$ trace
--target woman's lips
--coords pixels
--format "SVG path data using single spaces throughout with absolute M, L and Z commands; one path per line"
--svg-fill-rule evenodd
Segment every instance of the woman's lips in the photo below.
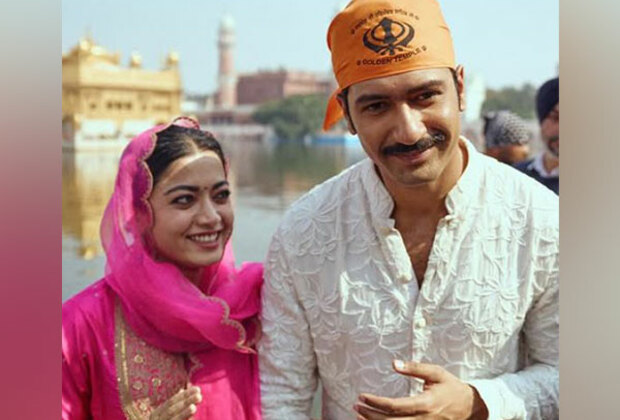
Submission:
M 219 246 L 219 242 L 218 240 L 220 236 L 220 232 L 213 232 L 209 233 L 204 233 L 192 235 L 188 235 L 188 239 L 195 243 L 201 247 L 206 248 L 213 248 Z

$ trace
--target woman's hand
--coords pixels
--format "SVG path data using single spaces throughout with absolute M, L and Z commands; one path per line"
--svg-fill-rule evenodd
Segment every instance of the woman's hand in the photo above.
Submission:
M 191 417 L 197 410 L 196 405 L 202 401 L 201 391 L 199 387 L 193 386 L 186 389 L 182 389 L 155 409 L 150 415 L 149 420 L 185 420 Z

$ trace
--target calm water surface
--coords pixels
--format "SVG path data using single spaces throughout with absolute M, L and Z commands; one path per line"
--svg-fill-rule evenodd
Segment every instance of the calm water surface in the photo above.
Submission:
M 237 264 L 246 261 L 263 261 L 270 241 L 284 213 L 293 201 L 316 185 L 366 156 L 360 146 L 329 145 L 277 144 L 238 140 L 222 141 L 231 163 L 230 179 L 235 215 L 233 243 Z M 62 205 L 62 297 L 63 301 L 93 282 L 101 278 L 104 272 L 105 259 L 99 240 L 99 226 L 104 208 L 112 193 L 120 152 L 63 152 Z

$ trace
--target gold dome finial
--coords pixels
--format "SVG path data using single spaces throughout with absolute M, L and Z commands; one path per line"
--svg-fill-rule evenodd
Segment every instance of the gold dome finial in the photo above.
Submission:
M 131 55 L 129 64 L 130 68 L 141 68 L 142 66 L 142 56 L 137 52 L 133 52 Z
M 91 50 L 93 46 L 93 43 L 91 39 L 86 37 L 79 40 L 79 49 L 82 51 L 87 52 Z
M 88 26 L 85 31 L 85 32 L 84 36 L 80 39 L 79 44 L 79 48 L 83 51 L 87 51 L 91 50 L 95 43 L 92 36 L 92 32 L 90 26 Z
M 166 67 L 169 68 L 173 68 L 178 66 L 179 58 L 179 54 L 175 51 L 171 51 L 168 55 L 166 59 Z

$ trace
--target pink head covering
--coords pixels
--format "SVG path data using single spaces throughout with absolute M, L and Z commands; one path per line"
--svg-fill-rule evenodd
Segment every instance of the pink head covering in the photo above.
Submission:
M 140 134 L 129 143 L 121 157 L 113 195 L 105 210 L 101 227 L 101 237 L 107 257 L 106 272 L 106 281 L 119 297 L 125 319 L 136 334 L 149 344 L 169 352 L 202 352 L 215 347 L 243 352 L 254 352 L 250 347 L 257 339 L 260 329 L 256 319 L 260 303 L 260 287 L 262 283 L 262 265 L 257 263 L 246 264 L 236 270 L 229 240 L 226 246 L 222 260 L 205 268 L 202 282 L 197 286 L 190 282 L 173 263 L 154 260 L 144 237 L 152 225 L 152 210 L 148 200 L 153 188 L 153 179 L 145 161 L 153 152 L 157 139 L 157 133 L 167 128 L 171 124 L 157 126 Z M 173 120 L 172 124 L 199 129 L 198 123 L 187 118 Z

